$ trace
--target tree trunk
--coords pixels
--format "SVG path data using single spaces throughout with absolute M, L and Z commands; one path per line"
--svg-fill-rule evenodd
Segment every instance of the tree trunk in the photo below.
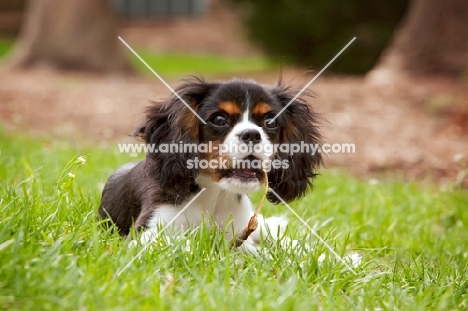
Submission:
M 21 31 L 20 37 L 13 53 L 11 61 L 13 67 L 27 68 L 38 64 L 50 66 L 61 69 L 74 70 L 86 70 L 100 72 L 120 72 L 130 70 L 129 60 L 124 55 L 123 47 L 118 39 L 116 21 L 112 8 L 108 0 L 30 0 L 27 15 Z
M 400 26 L 396 31 L 390 45 L 383 54 L 378 64 L 369 74 L 370 80 L 387 78 L 397 80 L 401 77 L 406 77 L 428 75 L 440 75 L 456 77 L 468 68 L 468 0 L 412 0 L 409 9 Z

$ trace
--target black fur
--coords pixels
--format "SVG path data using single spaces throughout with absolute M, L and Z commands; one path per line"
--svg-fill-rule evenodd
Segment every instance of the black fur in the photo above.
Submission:
M 119 229 L 122 235 L 127 235 L 133 223 L 137 229 L 143 229 L 157 206 L 163 204 L 179 204 L 200 190 L 195 180 L 199 173 L 197 169 L 187 169 L 187 161 L 200 155 L 193 153 L 149 153 L 143 161 L 122 167 L 111 175 L 103 190 L 99 213 L 102 218 L 110 218 Z M 273 108 L 271 117 L 285 107 L 298 92 L 281 84 L 271 89 L 252 82 L 237 80 L 225 83 L 208 83 L 201 79 L 194 79 L 183 83 L 176 91 L 185 102 L 207 122 L 217 111 L 218 104 L 223 101 L 231 101 L 236 103 L 243 109 L 250 103 L 257 101 L 265 102 Z M 223 141 L 228 132 L 222 132 L 202 123 L 184 104 L 175 94 L 165 101 L 156 103 L 146 109 L 146 121 L 136 130 L 135 135 L 143 139 L 145 143 L 158 145 L 173 143 L 194 144 L 215 140 Z M 316 175 L 316 171 L 323 161 L 319 153 L 314 155 L 302 153 L 291 155 L 279 153 L 276 158 L 289 160 L 289 168 L 269 171 L 269 186 L 287 202 L 304 196 L 308 187 L 312 185 L 312 180 Z M 273 143 L 298 143 L 319 144 L 321 140 L 318 117 L 302 97 L 294 101 L 277 119 L 278 125 L 277 129 L 264 129 Z M 267 196 L 268 200 L 274 203 L 282 202 L 270 191 Z M 264 119 L 254 120 L 261 127 Z
M 198 170 L 190 170 L 186 168 L 186 160 L 194 158 L 197 154 L 175 153 L 149 153 L 145 160 L 138 163 L 131 169 L 120 169 L 113 173 L 104 187 L 99 212 L 101 219 L 110 218 L 119 229 L 122 235 L 127 235 L 133 223 L 138 230 L 143 229 L 157 205 L 168 203 L 173 204 L 178 204 L 185 200 L 190 194 L 198 192 L 200 187 L 194 182 L 198 174 Z M 156 103 L 146 109 L 146 122 L 134 132 L 134 136 L 142 138 L 146 143 L 158 145 L 172 142 L 197 143 L 191 137 L 194 129 L 183 123 L 183 116 L 193 116 L 178 97 L 173 95 L 164 102 Z M 204 99 L 216 85 L 198 79 L 184 84 L 175 90 L 196 112 Z
M 184 144 L 199 143 L 199 138 L 194 136 L 193 134 L 200 131 L 200 122 L 177 96 L 173 95 L 163 103 L 157 103 L 146 109 L 146 122 L 134 135 L 144 137 L 146 143 L 156 145 L 182 142 Z M 183 202 L 191 193 L 200 191 L 194 180 L 198 175 L 198 170 L 194 169 L 188 169 L 186 166 L 187 160 L 193 159 L 199 155 L 195 153 L 152 153 L 147 156 L 147 166 L 152 168 L 148 172 L 151 176 L 160 186 L 168 200 L 176 204 Z M 176 93 L 195 111 L 198 111 L 202 102 L 218 85 L 198 79 L 194 81 L 188 82 L 176 89 Z M 198 128 L 195 129 L 184 122 L 190 119 L 195 119 L 194 125 Z
M 311 187 L 313 179 L 317 176 L 316 171 L 322 164 L 322 158 L 320 153 L 313 154 L 309 153 L 296 153 L 292 155 L 279 152 L 278 157 L 289 161 L 289 168 L 283 169 L 273 170 L 269 172 L 269 185 L 284 201 L 289 202 L 304 197 L 309 186 Z M 291 144 L 294 143 L 318 144 L 322 143 L 322 135 L 319 128 L 320 123 L 320 118 L 307 103 L 304 98 L 313 98 L 313 94 L 309 92 L 304 92 L 301 97 L 294 100 L 278 118 L 281 129 L 279 142 Z M 277 99 L 283 108 L 298 94 L 299 90 L 287 87 L 280 84 L 271 90 L 272 95 Z M 268 192 L 267 199 L 273 203 L 281 203 L 281 201 L 274 193 Z

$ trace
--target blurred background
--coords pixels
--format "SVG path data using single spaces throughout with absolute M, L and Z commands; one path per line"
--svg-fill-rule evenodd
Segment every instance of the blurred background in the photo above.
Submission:
M 90 142 L 100 144 L 106 148 L 116 148 L 116 142 L 133 141 L 127 136 L 141 119 L 143 109 L 152 100 L 167 97 L 170 93 L 134 55 L 117 39 L 119 35 L 142 56 L 144 60 L 172 86 L 187 75 L 199 75 L 208 80 L 228 80 L 234 78 L 252 78 L 261 83 L 275 84 L 281 72 L 285 83 L 301 87 L 313 78 L 354 36 L 358 39 L 309 87 L 318 95 L 313 105 L 329 122 L 322 127 L 328 143 L 355 143 L 357 153 L 329 155 L 326 160 L 327 167 L 340 167 L 362 176 L 386 173 L 412 178 L 431 178 L 443 182 L 456 180 L 466 187 L 466 157 L 468 153 L 468 2 L 464 0 L 399 0 L 379 2 L 368 0 L 344 1 L 332 0 L 256 0 L 252 1 L 210 0 L 0 0 L 0 131 L 44 136 L 76 143 Z

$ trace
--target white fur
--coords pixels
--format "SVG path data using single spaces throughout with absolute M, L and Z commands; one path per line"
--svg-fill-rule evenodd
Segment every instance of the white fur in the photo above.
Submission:
M 264 152 L 266 151 L 273 150 L 265 147 L 272 144 L 268 137 L 262 128 L 249 120 L 249 111 L 247 110 L 243 113 L 241 122 L 235 125 L 225 139 L 223 143 L 229 147 L 228 154 L 231 159 L 236 160 L 241 160 L 250 155 L 252 155 L 262 161 L 264 161 L 267 166 L 271 162 L 271 158 L 272 153 Z M 225 178 L 220 180 L 218 184 L 222 188 L 229 191 L 239 193 L 251 193 L 260 190 L 261 186 L 260 182 L 257 180 L 249 182 L 242 182 L 236 178 Z M 242 152 L 243 150 L 239 147 L 243 145 L 246 146 L 247 144 L 239 139 L 240 133 L 249 129 L 253 129 L 258 130 L 261 136 L 261 142 L 258 144 L 263 152 L 248 152 Z
M 193 201 L 181 215 L 176 218 L 164 234 L 173 235 L 181 234 L 191 227 L 196 227 L 201 225 L 204 220 L 207 225 L 215 224 L 220 229 L 226 228 L 225 237 L 229 240 L 233 239 L 235 235 L 246 227 L 253 213 L 253 208 L 250 200 L 247 195 L 243 194 L 239 197 L 237 193 L 229 192 L 219 186 L 211 181 L 210 177 L 202 175 L 197 180 L 200 186 L 205 189 L 202 194 Z M 147 224 L 147 228 L 141 236 L 140 240 L 142 244 L 150 243 L 158 234 L 158 229 L 172 221 L 176 215 L 180 212 L 193 197 L 193 195 L 180 205 L 170 205 L 170 204 L 159 206 L 155 211 Z M 273 238 L 280 236 L 284 230 L 287 223 L 286 218 L 274 217 L 270 219 L 265 219 L 259 214 L 259 227 L 249 238 L 243 245 L 243 249 L 255 253 L 256 251 L 254 245 L 258 243 L 261 235 L 267 236 L 269 232 Z
M 249 120 L 249 111 L 244 111 L 241 122 L 235 125 L 223 142 L 228 146 L 237 146 L 238 148 L 229 148 L 229 157 L 237 159 L 243 159 L 251 153 L 240 152 L 242 151 L 238 149 L 240 145 L 246 145 L 244 141 L 243 143 L 239 138 L 240 133 L 246 130 L 250 129 L 254 130 L 258 130 L 261 136 L 261 142 L 258 144 L 262 146 L 262 150 L 269 149 L 265 147 L 272 144 L 267 135 L 262 128 Z M 271 156 L 271 153 L 259 152 L 253 152 L 251 154 L 261 160 L 269 160 Z
M 232 178 L 225 178 L 221 179 L 218 183 L 219 187 L 227 191 L 234 191 L 234 190 L 240 193 L 246 194 L 258 191 L 261 187 L 261 183 L 257 180 L 252 181 L 248 182 L 243 182 L 236 178 L 230 177 Z
M 164 233 L 173 236 L 181 233 L 192 227 L 200 226 L 204 220 L 207 225 L 214 224 L 221 229 L 226 227 L 226 239 L 233 239 L 235 235 L 246 227 L 253 213 L 253 208 L 250 200 L 246 194 L 260 190 L 261 184 L 258 180 L 243 182 L 237 178 L 224 178 L 216 183 L 212 181 L 210 177 L 202 174 L 197 178 L 197 182 L 201 188 L 206 188 L 204 192 L 191 203 L 184 212 L 175 219 L 174 218 L 193 198 L 196 194 L 190 197 L 184 202 L 179 205 L 166 204 L 157 207 L 147 224 L 140 241 L 144 244 L 152 241 L 158 234 L 158 229 L 172 221 L 172 225 Z M 274 217 L 266 220 L 259 214 L 259 227 L 244 244 L 242 248 L 251 252 L 256 253 L 255 243 L 259 242 L 261 236 L 270 233 L 272 237 L 277 238 L 285 228 L 287 221 L 283 218 Z M 271 143 L 263 129 L 249 120 L 249 114 L 248 110 L 243 113 L 242 120 L 234 127 L 225 139 L 224 143 L 237 145 L 246 144 L 239 139 L 240 133 L 247 129 L 257 129 L 260 133 L 262 147 Z M 251 154 L 261 160 L 270 160 L 271 154 L 259 153 L 245 153 L 229 150 L 229 156 L 233 159 L 243 159 Z

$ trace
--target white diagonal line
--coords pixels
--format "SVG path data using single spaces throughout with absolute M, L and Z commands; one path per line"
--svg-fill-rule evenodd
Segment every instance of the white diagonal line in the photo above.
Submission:
M 277 113 L 277 114 L 274 118 L 273 117 L 269 123 L 270 124 L 282 113 L 286 110 L 288 106 L 302 94 L 319 76 L 341 55 L 351 44 L 356 38 L 357 37 L 352 38 L 349 43 L 339 52 L 335 56 L 315 77 L 299 91 L 297 95 L 292 99 L 289 102 L 281 111 Z
M 354 270 L 332 247 L 321 237 L 318 234 L 313 228 L 309 226 L 307 222 L 282 199 L 273 189 L 269 188 L 269 189 L 296 217 L 303 223 L 320 242 L 344 265 L 354 274 L 357 275 L 357 274 Z
M 198 196 L 200 196 L 202 192 L 206 190 L 206 188 L 202 188 L 199 193 L 192 198 L 172 219 L 172 220 L 167 223 L 162 230 L 157 233 L 156 235 L 152 235 L 151 240 L 145 244 L 143 248 L 126 264 L 123 268 L 116 273 L 116 276 L 120 276 L 136 259 L 140 257 L 143 252 L 172 224 L 195 200 Z
M 118 39 L 136 56 L 153 74 L 171 91 L 177 98 L 183 102 L 188 109 L 202 121 L 202 123 L 207 124 L 186 102 L 185 100 L 181 98 L 177 92 L 167 83 L 163 80 L 161 76 L 152 69 L 141 57 L 122 37 L 118 36 Z

